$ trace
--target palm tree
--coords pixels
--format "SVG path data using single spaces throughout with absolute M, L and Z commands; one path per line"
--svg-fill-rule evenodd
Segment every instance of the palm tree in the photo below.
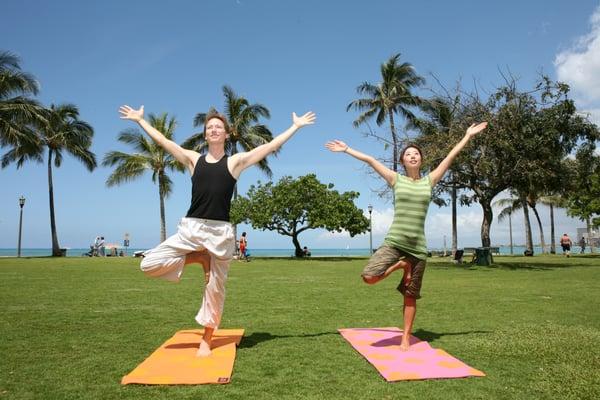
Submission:
M 534 193 L 529 193 L 525 198 L 528 205 L 533 211 L 537 221 L 540 233 L 540 238 L 542 250 L 542 253 L 546 253 L 546 249 L 544 235 L 543 228 L 539 214 L 536 207 L 539 200 L 538 195 Z
M 28 160 L 43 162 L 44 154 L 47 148 L 47 166 L 52 244 L 52 256 L 62 256 L 58 240 L 54 208 L 54 198 L 52 164 L 57 168 L 61 166 L 64 152 L 69 153 L 83 164 L 90 172 L 97 166 L 95 155 L 89 149 L 91 145 L 94 132 L 92 127 L 86 122 L 79 119 L 79 109 L 72 104 L 52 105 L 44 111 L 46 122 L 36 132 L 35 141 L 20 141 L 9 150 L 2 158 L 2 168 L 15 161 L 18 169 Z
M 264 125 L 259 123 L 260 118 L 270 118 L 270 112 L 264 105 L 257 103 L 252 104 L 245 98 L 236 94 L 231 87 L 226 85 L 222 88 L 225 99 L 225 112 L 230 128 L 230 136 L 225 148 L 226 152 L 232 155 L 240 151 L 249 151 L 263 144 L 270 142 L 273 138 L 272 134 L 268 128 Z M 183 142 L 182 147 L 196 151 L 202 154 L 206 153 L 208 149 L 204 133 L 200 132 L 190 137 Z M 272 176 L 272 172 L 268 165 L 266 157 L 258 163 L 258 168 L 270 178 Z M 196 115 L 194 119 L 194 126 L 199 127 L 203 126 L 207 113 L 201 112 Z M 234 188 L 233 198 L 234 202 L 238 196 L 237 183 Z M 237 228 L 234 224 L 234 234 L 237 238 Z M 210 111 L 216 111 L 212 107 Z
M 363 113 L 354 121 L 354 126 L 358 127 L 374 117 L 379 127 L 389 120 L 392 139 L 393 153 L 393 170 L 398 171 L 398 154 L 399 142 L 394 119 L 394 114 L 400 115 L 409 121 L 415 121 L 415 114 L 409 109 L 420 104 L 421 100 L 410 91 L 416 87 L 424 83 L 424 79 L 416 74 L 414 67 L 409 63 L 405 62 L 400 64 L 400 54 L 396 54 L 380 66 L 382 81 L 376 85 L 365 81 L 356 88 L 358 94 L 366 96 L 352 101 L 347 107 L 347 111 L 354 109 Z M 405 135 L 407 141 L 409 136 Z
M 511 248 L 511 255 L 512 253 L 512 224 L 511 217 L 514 212 L 522 210 L 524 215 L 525 236 L 526 242 L 526 253 L 533 255 L 533 244 L 531 227 L 526 196 L 519 195 L 518 197 L 512 197 L 505 199 L 501 199 L 495 202 L 494 205 L 502 208 L 502 209 L 498 216 L 498 221 L 500 222 L 508 217 L 509 219 L 510 238 Z
M 550 254 L 556 254 L 555 232 L 554 207 L 563 208 L 566 206 L 566 200 L 562 196 L 558 195 L 550 195 L 546 196 L 539 197 L 539 202 L 549 207 L 550 209 L 551 233 L 551 245 Z
M 166 237 L 165 212 L 164 201 L 172 192 L 172 182 L 167 174 L 168 170 L 184 171 L 185 167 L 170 154 L 152 140 L 148 140 L 145 135 L 135 128 L 123 130 L 118 136 L 118 140 L 126 144 L 133 146 L 136 152 L 132 154 L 118 151 L 111 151 L 106 154 L 102 162 L 103 166 L 117 166 L 112 174 L 107 178 L 106 185 L 110 187 L 136 179 L 148 171 L 152 172 L 152 181 L 158 185 L 160 208 L 160 242 L 164 241 Z M 167 112 L 159 115 L 149 114 L 149 123 L 164 135 L 167 139 L 172 140 L 177 123 L 174 117 L 168 118 Z
M 39 90 L 39 84 L 32 75 L 21 71 L 19 58 L 15 55 L 8 52 L 0 52 L 0 146 L 15 146 L 24 145 L 26 141 L 33 142 L 36 136 L 31 124 L 43 122 L 43 109 L 38 102 L 28 97 L 30 95 L 36 95 Z
M 513 248 L 512 221 L 512 213 L 521 208 L 522 204 L 518 199 L 512 197 L 508 198 L 500 199 L 494 202 L 492 206 L 501 208 L 501 211 L 498 215 L 498 222 L 502 222 L 504 219 L 508 218 L 509 224 L 509 234 L 510 250 L 510 254 L 513 255 L 514 253 Z

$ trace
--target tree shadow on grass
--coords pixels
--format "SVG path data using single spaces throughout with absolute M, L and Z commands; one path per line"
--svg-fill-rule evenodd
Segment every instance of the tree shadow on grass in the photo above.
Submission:
M 473 264 L 463 264 L 459 266 L 455 266 L 454 268 L 459 268 L 465 270 L 485 272 L 496 270 L 517 270 L 540 271 L 550 271 L 558 269 L 565 269 L 577 267 L 591 267 L 595 266 L 588 263 L 580 263 L 574 262 L 562 263 L 558 262 L 554 263 L 539 263 L 533 262 L 531 263 L 515 261 L 513 262 L 509 262 L 495 263 L 489 266 L 481 266 Z M 451 268 L 443 268 L 446 269 L 453 269 Z
M 485 334 L 492 333 L 492 331 L 485 331 L 477 330 L 473 331 L 455 332 L 451 332 L 441 333 L 433 332 L 421 329 L 418 329 L 412 334 L 422 340 L 430 343 L 445 336 L 469 335 L 474 334 Z
M 255 346 L 260 343 L 272 340 L 288 338 L 300 338 L 317 337 L 331 335 L 339 335 L 339 332 L 326 332 L 311 334 L 289 335 L 274 335 L 270 333 L 266 332 L 253 332 L 252 334 L 243 337 L 241 342 L 239 346 L 240 349 L 245 348 L 250 348 Z

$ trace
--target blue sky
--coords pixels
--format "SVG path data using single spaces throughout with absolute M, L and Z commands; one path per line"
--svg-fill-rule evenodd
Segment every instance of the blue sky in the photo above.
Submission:
M 70 102 L 79 106 L 81 118 L 95 127 L 93 150 L 100 161 L 108 150 L 130 150 L 115 140 L 121 130 L 135 126 L 117 117 L 120 104 L 144 105 L 147 113 L 167 112 L 180 122 L 174 138 L 180 142 L 198 130 L 191 125 L 194 115 L 211 107 L 223 108 L 222 86 L 226 84 L 251 101 L 267 105 L 273 117 L 266 122 L 275 134 L 290 126 L 292 112 L 316 111 L 318 123 L 299 132 L 270 163 L 275 178 L 316 173 L 321 182 L 333 183 L 339 191 L 355 190 L 361 193 L 356 205 L 364 210 L 373 203 L 374 246 L 379 245 L 391 220 L 391 206 L 371 191 L 382 185 L 359 162 L 344 155 L 329 153 L 322 145 L 335 137 L 376 156 L 385 153 L 381 145 L 362 136 L 351 124 L 358 114 L 344 110 L 356 96 L 355 88 L 364 81 L 378 82 L 380 64 L 397 52 L 433 85 L 430 72 L 450 87 L 461 77 L 466 87 L 475 82 L 488 91 L 501 83 L 500 68 L 519 77 L 523 88 L 531 86 L 539 70 L 572 84 L 579 108 L 590 112 L 594 121 L 600 121 L 600 79 L 593 69 L 600 64 L 600 15 L 597 1 L 412 2 L 388 1 L 284 1 L 230 0 L 197 2 L 115 1 L 100 2 L 4 0 L 0 20 L 1 48 L 21 56 L 23 69 L 35 75 L 42 85 L 39 100 L 45 104 Z M 104 184 L 111 170 L 102 166 L 90 173 L 68 156 L 60 169 L 54 171 L 55 201 L 59 240 L 62 247 L 86 247 L 96 235 L 103 234 L 109 242 L 121 242 L 126 231 L 130 234 L 132 247 L 151 247 L 159 241 L 159 206 L 157 189 L 148 175 L 119 187 L 107 188 Z M 44 164 L 29 164 L 19 170 L 12 166 L 0 171 L 0 248 L 17 247 L 18 196 L 26 196 L 23 231 L 23 247 L 51 247 L 46 170 Z M 174 193 L 166 201 L 167 231 L 171 235 L 190 204 L 189 175 L 173 175 Z M 301 235 L 301 243 L 312 248 L 368 247 L 368 234 L 356 237 L 311 230 Z M 479 245 L 481 210 L 477 204 L 459 210 L 459 246 Z M 425 229 L 430 247 L 442 247 L 444 235 L 450 238 L 450 208 L 431 207 Z M 261 232 L 242 225 L 239 229 L 249 231 L 250 248 L 291 248 L 291 240 L 271 232 Z M 254 167 L 243 174 L 238 187 L 243 195 L 251 184 L 267 178 Z M 557 231 L 575 235 L 575 227 L 584 225 L 559 211 Z M 493 244 L 508 243 L 508 226 L 494 221 L 491 234 Z M 522 219 L 518 214 L 514 222 L 516 242 L 523 242 Z M 548 225 L 547 209 L 542 208 L 544 222 Z

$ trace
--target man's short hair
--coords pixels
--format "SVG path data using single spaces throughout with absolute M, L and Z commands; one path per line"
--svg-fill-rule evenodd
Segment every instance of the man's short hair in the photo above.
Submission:
M 225 131 L 229 134 L 230 132 L 230 128 L 226 116 L 220 113 L 216 110 L 212 109 L 206 114 L 204 122 L 204 130 L 203 132 L 205 135 L 206 131 L 206 127 L 210 119 L 214 119 L 215 118 L 220 120 L 223 122 Z

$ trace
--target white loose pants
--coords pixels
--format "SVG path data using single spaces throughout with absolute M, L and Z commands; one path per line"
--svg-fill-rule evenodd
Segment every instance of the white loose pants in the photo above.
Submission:
M 215 329 L 219 326 L 223 310 L 225 295 L 225 283 L 235 246 L 235 240 L 232 226 L 229 222 L 195 218 L 182 218 L 179 224 L 177 233 L 173 235 L 156 247 L 145 252 L 141 265 L 142 271 L 149 276 L 162 278 L 171 281 L 178 282 L 183 272 L 186 255 L 192 252 L 205 250 L 211 255 L 209 284 L 205 288 L 201 307 L 195 319 L 201 325 Z

